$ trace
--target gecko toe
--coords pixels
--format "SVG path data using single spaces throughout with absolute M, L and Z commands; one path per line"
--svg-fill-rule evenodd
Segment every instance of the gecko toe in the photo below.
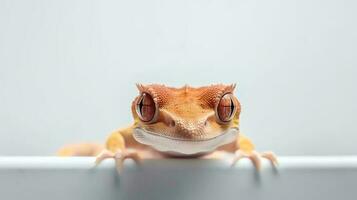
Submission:
M 116 167 L 118 174 L 121 174 L 123 170 L 124 161 L 127 159 L 131 159 L 138 164 L 140 164 L 141 160 L 141 159 L 137 151 L 132 151 L 127 150 L 123 151 L 119 151 L 116 153 L 114 158 L 115 158 Z
M 250 159 L 253 164 L 257 170 L 260 170 L 261 166 L 261 160 L 259 155 L 260 154 L 255 151 L 253 151 L 249 153 L 244 152 L 240 150 L 237 150 L 235 153 L 235 155 L 231 165 L 231 167 L 235 166 L 237 162 L 243 158 L 247 158 Z
M 276 156 L 273 152 L 269 151 L 261 153 L 261 157 L 268 159 L 274 167 L 277 167 L 278 165 L 278 161 Z
M 107 150 L 103 150 L 96 158 L 95 162 L 95 166 L 97 166 L 104 160 L 110 158 L 114 158 L 115 155 L 111 152 Z
M 245 152 L 241 150 L 237 150 L 235 153 L 235 155 L 232 162 L 231 167 L 235 166 L 237 162 L 243 158 L 247 158 L 251 160 L 253 165 L 254 165 L 257 170 L 260 170 L 262 165 L 261 162 L 261 158 L 264 158 L 269 160 L 274 167 L 276 167 L 278 166 L 278 162 L 277 157 L 273 152 L 269 151 L 267 151 L 262 153 L 256 152 L 258 151 Z

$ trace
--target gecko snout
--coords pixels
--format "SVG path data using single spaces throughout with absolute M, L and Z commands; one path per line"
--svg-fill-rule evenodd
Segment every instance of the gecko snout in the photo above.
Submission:
M 193 120 L 191 121 L 179 119 L 178 120 L 174 120 L 172 123 L 174 126 L 178 134 L 182 135 L 182 136 L 190 138 L 194 138 L 202 136 L 205 132 L 205 128 L 207 125 L 207 119 L 201 120 Z

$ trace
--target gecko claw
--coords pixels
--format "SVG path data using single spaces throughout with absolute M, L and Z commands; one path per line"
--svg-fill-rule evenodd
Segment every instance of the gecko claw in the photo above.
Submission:
M 125 160 L 130 158 L 131 159 L 135 161 L 136 163 L 140 163 L 141 160 L 139 155 L 138 152 L 131 150 L 123 150 L 125 151 L 119 150 L 115 153 L 112 152 L 108 150 L 103 150 L 97 157 L 95 163 L 96 166 L 100 164 L 103 160 L 110 158 L 113 158 L 115 161 L 116 168 L 119 175 L 122 172 L 123 168 L 123 164 Z
M 141 159 L 137 151 L 131 151 L 128 150 L 124 151 L 118 151 L 115 155 L 115 160 L 117 172 L 120 174 L 122 172 L 123 168 L 123 164 L 125 160 L 130 158 L 138 164 L 141 162 Z
M 277 167 L 278 165 L 278 161 L 276 156 L 273 152 L 269 151 L 261 153 L 261 157 L 268 159 L 274 167 Z
M 234 167 L 238 161 L 242 159 L 242 158 L 246 158 L 250 159 L 257 170 L 259 170 L 261 167 L 261 161 L 259 155 L 256 151 L 253 151 L 250 153 L 243 152 L 242 150 L 237 150 L 235 153 L 235 155 L 231 165 L 231 167 Z
M 103 150 L 96 158 L 95 162 L 95 166 L 97 166 L 104 160 L 110 158 L 114 158 L 114 156 L 115 154 L 110 151 L 107 150 Z
M 255 151 L 253 151 L 249 153 L 247 153 L 241 150 L 237 150 L 235 153 L 235 155 L 231 165 L 231 167 L 234 167 L 238 161 L 242 159 L 242 158 L 246 158 L 250 159 L 257 170 L 260 170 L 261 168 L 261 158 L 265 158 L 269 160 L 274 167 L 276 167 L 278 164 L 277 158 L 273 152 L 267 152 L 259 153 Z

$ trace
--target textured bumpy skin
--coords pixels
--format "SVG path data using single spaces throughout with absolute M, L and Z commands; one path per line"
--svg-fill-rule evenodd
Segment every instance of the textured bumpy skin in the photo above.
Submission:
M 239 123 L 240 105 L 237 99 L 235 98 L 237 109 L 234 119 L 228 123 L 223 124 L 217 123 L 215 112 L 215 107 L 223 94 L 232 93 L 235 87 L 234 85 L 215 85 L 204 87 L 195 88 L 187 86 L 180 88 L 175 88 L 155 84 L 151 85 L 137 85 L 140 93 L 146 93 L 150 94 L 158 105 L 159 110 L 156 123 L 144 123 L 140 121 L 136 109 L 137 99 L 132 102 L 132 111 L 136 124 L 133 126 L 144 128 L 149 131 L 162 135 L 170 136 L 175 138 L 190 139 L 203 139 L 215 137 L 222 133 L 229 128 L 234 127 L 238 127 Z
M 139 94 L 132 103 L 131 107 L 134 120 L 133 125 L 126 128 L 115 131 L 109 136 L 106 142 L 106 149 L 98 157 L 99 161 L 106 158 L 113 157 L 118 157 L 117 152 L 121 153 L 119 157 L 146 158 L 165 157 L 169 155 L 164 152 L 160 152 L 151 146 L 140 143 L 134 138 L 133 133 L 135 129 L 144 130 L 157 136 L 168 138 L 173 140 L 196 141 L 209 140 L 220 136 L 229 130 L 239 128 L 239 120 L 241 109 L 239 101 L 233 94 L 235 88 L 235 84 L 229 85 L 219 84 L 195 88 L 187 85 L 180 88 L 168 87 L 164 85 L 154 84 L 147 85 L 137 84 Z M 228 144 L 223 144 L 215 150 L 217 151 L 232 152 L 236 153 L 235 163 L 242 157 L 247 157 L 251 159 L 258 168 L 259 166 L 258 154 L 254 150 L 254 146 L 250 140 L 241 134 L 237 138 Z M 230 110 L 225 116 L 231 115 L 232 117 L 225 121 L 220 120 L 220 116 L 217 115 L 217 106 L 224 95 L 229 95 L 222 104 L 223 106 L 228 104 L 232 107 L 223 107 L 220 111 Z M 86 155 L 97 155 L 97 151 L 83 151 L 80 147 L 70 148 L 66 147 L 59 152 L 66 152 L 66 155 L 79 155 L 79 152 L 93 152 Z M 275 156 L 271 153 L 264 153 L 260 155 L 276 163 Z M 148 114 L 145 119 L 150 119 L 150 121 L 144 120 L 139 115 L 138 109 L 144 109 Z M 194 157 L 203 155 L 188 155 Z M 128 151 L 129 148 L 132 152 L 124 154 Z M 215 152 L 206 152 L 205 155 Z M 172 150 L 175 151 L 174 145 Z M 142 101 L 144 95 L 145 99 Z

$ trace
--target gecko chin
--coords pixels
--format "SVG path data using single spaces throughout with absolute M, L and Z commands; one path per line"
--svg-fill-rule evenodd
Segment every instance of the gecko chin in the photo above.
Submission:
M 211 152 L 223 145 L 233 142 L 237 137 L 239 133 L 239 128 L 231 128 L 219 135 L 215 137 L 206 139 L 188 139 L 176 138 L 157 134 L 157 133 L 146 130 L 142 128 L 135 128 L 133 134 L 136 141 L 143 144 L 150 146 L 155 149 L 161 152 L 172 156 L 189 157 L 203 155 Z

